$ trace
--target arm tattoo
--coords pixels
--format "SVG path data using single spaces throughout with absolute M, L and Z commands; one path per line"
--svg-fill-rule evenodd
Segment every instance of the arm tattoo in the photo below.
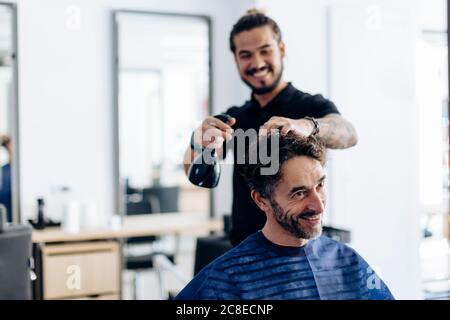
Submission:
M 355 130 L 352 124 L 340 116 L 335 114 L 318 119 L 319 124 L 319 128 L 320 128 L 318 136 L 320 138 L 327 148 L 336 149 L 343 149 L 348 148 L 354 146 L 357 142 L 357 135 Z

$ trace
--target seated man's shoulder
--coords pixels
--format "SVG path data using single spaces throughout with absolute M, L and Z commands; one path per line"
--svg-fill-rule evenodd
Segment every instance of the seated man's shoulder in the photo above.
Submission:
M 330 274 L 336 279 L 341 279 L 348 291 L 344 293 L 336 291 L 336 294 L 330 294 L 331 299 L 364 299 L 389 300 L 394 298 L 386 285 L 365 260 L 359 254 L 356 250 L 345 244 L 325 236 L 322 236 L 312 241 L 310 246 L 311 262 L 316 270 L 320 270 L 316 275 L 316 279 L 329 279 Z

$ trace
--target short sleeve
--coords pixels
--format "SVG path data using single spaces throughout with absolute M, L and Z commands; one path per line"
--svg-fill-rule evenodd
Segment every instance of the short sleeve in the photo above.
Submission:
M 321 118 L 327 115 L 332 114 L 340 114 L 340 113 L 335 104 L 331 101 L 325 98 L 320 94 L 315 95 L 308 95 L 305 102 L 308 114 L 313 117 L 317 118 Z

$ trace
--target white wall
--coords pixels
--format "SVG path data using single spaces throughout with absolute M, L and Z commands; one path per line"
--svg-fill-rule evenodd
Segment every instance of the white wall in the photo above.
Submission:
M 446 0 L 418 0 L 419 20 L 419 27 L 425 30 L 444 31 L 447 29 L 447 21 Z
M 314 93 L 321 92 L 335 101 L 343 115 L 354 123 L 359 135 L 359 143 L 354 149 L 331 152 L 330 167 L 329 221 L 334 225 L 351 229 L 353 240 L 352 245 L 373 265 L 380 269 L 383 278 L 388 284 L 396 297 L 401 299 L 420 298 L 419 242 L 420 238 L 418 190 L 418 126 L 414 87 L 415 39 L 418 20 L 416 14 L 417 2 L 402 0 L 392 1 L 322 0 L 316 1 L 260 0 L 260 6 L 267 9 L 267 13 L 280 23 L 285 39 L 287 51 L 286 68 L 286 79 L 292 81 L 300 89 Z M 381 22 L 376 19 L 379 14 Z
M 224 0 L 178 0 L 168 1 L 146 0 L 38 0 L 17 0 L 18 6 L 20 118 L 20 137 L 21 201 L 24 219 L 34 214 L 32 206 L 38 196 L 48 195 L 51 186 L 64 184 L 73 187 L 73 198 L 97 204 L 99 214 L 106 219 L 113 213 L 114 207 L 113 191 L 115 182 L 113 178 L 113 137 L 112 46 L 111 11 L 117 9 L 126 9 L 211 15 L 213 22 L 214 99 L 213 104 L 215 110 L 221 110 L 244 99 L 243 90 L 235 70 L 234 63 L 228 49 L 228 34 L 232 25 L 250 1 Z M 80 21 L 79 26 L 73 13 L 80 9 Z

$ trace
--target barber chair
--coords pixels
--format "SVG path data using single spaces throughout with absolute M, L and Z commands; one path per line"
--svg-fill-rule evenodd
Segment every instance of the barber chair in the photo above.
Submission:
M 223 215 L 224 229 L 224 234 L 220 235 L 211 235 L 197 238 L 195 256 L 194 271 L 194 275 L 198 274 L 206 265 L 232 248 L 232 245 L 229 239 L 229 234 L 231 226 L 230 217 L 229 215 Z

